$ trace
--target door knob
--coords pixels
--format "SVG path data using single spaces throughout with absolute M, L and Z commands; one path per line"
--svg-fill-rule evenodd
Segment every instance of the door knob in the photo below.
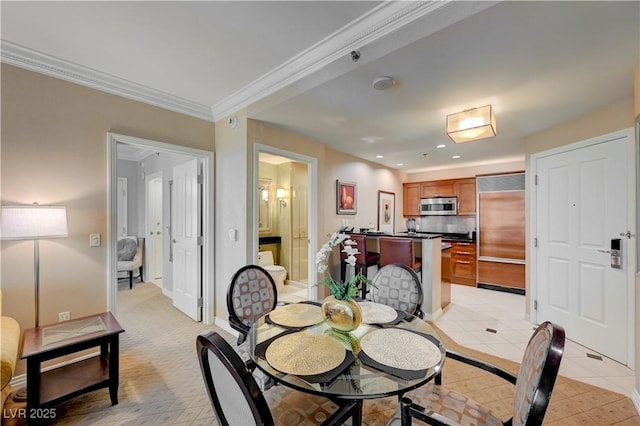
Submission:
M 603 253 L 610 254 L 611 252 L 612 251 L 599 249 L 596 251 Z
M 174 239 L 173 238 L 172 243 L 176 243 L 177 241 L 178 240 Z

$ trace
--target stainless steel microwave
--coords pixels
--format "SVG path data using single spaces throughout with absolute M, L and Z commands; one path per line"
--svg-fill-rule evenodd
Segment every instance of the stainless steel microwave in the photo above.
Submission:
M 432 197 L 430 198 L 422 198 L 420 201 L 420 211 L 421 215 L 457 215 L 457 197 Z

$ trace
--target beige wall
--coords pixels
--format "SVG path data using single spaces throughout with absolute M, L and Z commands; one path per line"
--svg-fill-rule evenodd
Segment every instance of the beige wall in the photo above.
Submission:
M 479 175 L 501 173 L 521 171 L 525 169 L 525 158 L 521 159 L 523 160 L 503 162 L 491 164 L 467 166 L 465 167 L 451 168 L 414 173 L 409 174 L 407 181 L 412 182 L 418 182 L 435 180 L 464 178 L 473 177 Z
M 194 118 L 4 64 L 1 69 L 1 119 L 1 204 L 27 204 L 36 201 L 42 204 L 59 204 L 67 206 L 69 234 L 68 238 L 40 241 L 41 323 L 57 322 L 57 312 L 70 311 L 72 318 L 104 311 L 107 307 L 106 277 L 107 247 L 107 131 L 211 151 L 214 147 L 214 123 Z M 33 243 L 2 241 L 1 259 L 2 313 L 17 318 L 22 328 L 33 327 Z M 89 248 L 90 233 L 101 233 L 102 245 L 96 248 Z

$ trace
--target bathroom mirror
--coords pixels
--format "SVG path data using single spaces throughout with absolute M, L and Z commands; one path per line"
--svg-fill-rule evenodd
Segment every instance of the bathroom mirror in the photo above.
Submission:
M 271 232 L 272 205 L 273 195 L 271 185 L 271 179 L 265 178 L 259 178 L 258 195 L 259 210 L 258 223 L 259 232 L 262 234 Z

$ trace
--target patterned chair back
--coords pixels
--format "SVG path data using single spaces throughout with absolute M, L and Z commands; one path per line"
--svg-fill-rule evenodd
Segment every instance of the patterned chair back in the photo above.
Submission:
M 412 269 L 405 265 L 397 263 L 393 263 L 381 268 L 372 279 L 371 293 L 373 301 L 390 306 L 397 310 L 403 311 L 422 318 L 423 314 L 421 310 L 421 306 L 423 302 L 423 292 L 419 277 Z
M 238 326 L 237 330 L 246 335 L 250 327 L 257 319 L 275 309 L 277 302 L 277 291 L 275 282 L 269 273 L 264 269 L 257 265 L 247 265 L 236 272 L 232 279 L 227 292 L 227 306 L 229 313 L 229 319 L 232 326 Z M 244 341 L 243 337 L 239 342 Z
M 548 405 L 559 368 L 563 352 L 565 337 L 564 329 L 560 326 L 545 321 L 536 330 L 528 342 L 518 374 L 515 388 L 513 426 L 536 425 L 541 424 Z

